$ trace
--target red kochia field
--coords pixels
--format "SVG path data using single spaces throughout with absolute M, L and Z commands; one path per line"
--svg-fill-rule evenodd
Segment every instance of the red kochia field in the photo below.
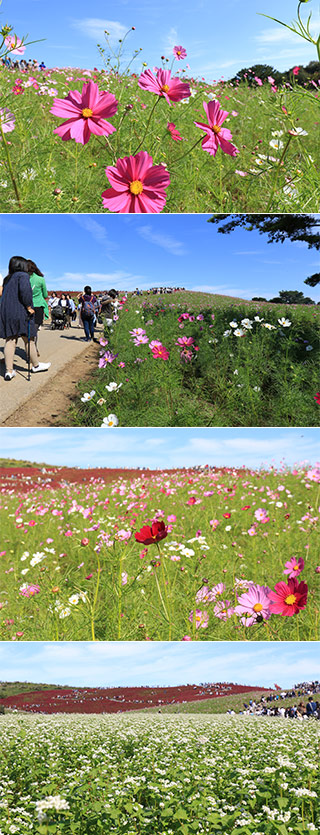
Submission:
M 199 701 L 244 693 L 252 692 L 252 686 L 238 685 L 226 683 L 216 683 L 200 685 L 185 685 L 173 687 L 126 687 L 104 688 L 74 688 L 56 689 L 23 693 L 5 698 L 0 700 L 0 706 L 29 712 L 50 714 L 51 713 L 116 713 L 153 707 Z M 254 691 L 261 692 L 271 692 L 258 687 Z

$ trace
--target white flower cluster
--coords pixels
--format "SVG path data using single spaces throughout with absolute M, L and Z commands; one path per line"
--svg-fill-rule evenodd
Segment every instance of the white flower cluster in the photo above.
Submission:
M 52 809 L 59 812 L 66 811 L 70 809 L 69 803 L 59 795 L 54 796 L 49 796 L 40 801 L 36 801 L 35 806 L 39 822 L 41 822 L 46 819 L 46 812 Z

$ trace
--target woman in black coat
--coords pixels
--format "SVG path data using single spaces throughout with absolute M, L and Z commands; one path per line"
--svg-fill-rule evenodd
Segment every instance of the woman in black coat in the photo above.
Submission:
M 27 260 L 19 256 L 15 256 L 10 259 L 8 273 L 3 283 L 0 312 L 0 337 L 5 338 L 4 354 L 5 360 L 5 380 L 10 381 L 16 374 L 13 368 L 13 363 L 16 346 L 19 336 L 23 339 L 26 349 L 28 340 L 28 327 L 30 327 L 30 358 L 32 365 L 31 372 L 46 371 L 52 363 L 39 363 L 35 345 L 36 330 L 34 320 L 34 310 L 32 304 L 32 293 Z

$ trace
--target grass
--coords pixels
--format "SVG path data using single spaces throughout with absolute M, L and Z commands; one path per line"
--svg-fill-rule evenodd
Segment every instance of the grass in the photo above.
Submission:
M 1 719 L 1 747 L 0 776 L 2 787 L 0 825 L 3 833 L 48 835 L 52 833 L 95 835 L 106 832 L 121 835 L 222 835 L 253 835 L 258 832 L 262 835 L 306 835 L 311 831 L 319 832 L 319 806 L 317 794 L 317 770 L 318 738 L 317 723 L 246 717 L 188 716 L 129 716 L 6 716 Z
M 9 697 L 17 695 L 23 693 L 29 693 L 35 691 L 43 691 L 55 689 L 59 690 L 62 686 L 58 685 L 54 685 L 39 683 L 22 682 L 16 681 L 14 682 L 0 682 L 0 700 Z
M 319 102 L 313 90 L 283 89 L 273 92 L 267 83 L 257 89 L 241 83 L 238 88 L 223 82 L 214 87 L 191 79 L 191 97 L 173 107 L 164 100 L 138 87 L 139 69 L 135 75 L 78 70 L 70 67 L 33 73 L 34 83 L 27 74 L 22 77 L 22 93 L 14 95 L 15 83 L 22 73 L 0 69 L 0 88 L 2 103 L 15 117 L 15 127 L 1 143 L 0 192 L 0 211 L 64 213 L 83 212 L 98 213 L 104 211 L 101 194 L 110 185 L 104 170 L 119 158 L 134 154 L 138 148 L 151 154 L 154 164 L 166 164 L 171 177 L 164 212 L 260 212 L 266 209 L 275 212 L 318 211 L 320 204 L 319 171 L 320 158 L 319 121 Z M 91 136 L 88 144 L 83 146 L 73 140 L 63 142 L 53 131 L 61 124 L 61 119 L 50 114 L 54 96 L 64 99 L 70 90 L 82 90 L 82 84 L 92 79 L 98 84 L 100 91 L 108 90 L 119 100 L 118 112 L 110 121 L 118 130 L 108 138 Z M 205 135 L 194 123 L 207 121 L 202 104 L 215 97 L 229 113 L 227 125 L 240 152 L 235 158 L 218 151 L 216 157 L 210 156 L 199 144 Z M 174 142 L 166 126 L 173 120 L 183 138 L 181 142 Z M 308 134 L 294 137 L 288 132 L 299 124 Z M 281 139 L 273 136 L 280 131 Z M 280 141 L 279 149 L 273 144 Z
M 193 640 L 319 640 L 319 599 L 317 566 L 319 559 L 316 537 L 318 523 L 319 487 L 317 472 L 297 467 L 294 471 L 206 470 L 160 471 L 149 480 L 142 474 L 130 480 L 121 478 L 108 485 L 98 476 L 85 485 L 65 483 L 63 488 L 55 489 L 42 483 L 26 492 L 24 486 L 3 494 L 0 509 L 1 553 L 0 640 L 181 640 L 187 637 Z M 307 583 L 309 589 L 306 607 L 290 617 L 275 615 L 246 626 L 232 609 L 250 581 L 271 588 L 285 578 L 285 563 L 292 557 L 304 559 L 305 567 L 298 580 Z M 145 547 L 135 540 L 134 533 L 155 519 L 165 521 L 168 533 L 159 544 Z M 211 603 L 206 591 L 215 588 Z M 260 508 L 265 511 L 262 522 Z
M 80 396 L 69 415 L 72 425 L 100 426 L 108 414 L 115 414 L 121 426 L 319 426 L 319 407 L 314 398 L 319 388 L 318 376 L 320 355 L 319 309 L 315 306 L 290 306 L 243 301 L 221 296 L 185 291 L 162 297 L 132 297 L 122 304 L 118 321 L 105 326 L 106 339 L 101 346 L 100 368 L 90 381 L 89 386 L 95 393 L 82 403 Z M 167 360 L 153 358 L 148 342 L 159 340 L 170 353 Z M 139 328 L 147 333 L 147 343 L 135 345 L 131 331 Z M 192 338 L 190 357 L 176 342 L 182 338 Z M 88 380 L 80 389 L 81 397 L 88 389 Z M 240 331 L 229 324 L 236 321 L 243 336 L 235 336 Z M 242 319 L 251 321 L 249 329 L 241 325 Z M 181 321 L 181 315 L 187 315 L 186 310 L 192 318 Z M 116 386 L 112 392 L 105 387 L 111 383 Z M 282 318 L 290 325 L 282 326 L 279 322 Z

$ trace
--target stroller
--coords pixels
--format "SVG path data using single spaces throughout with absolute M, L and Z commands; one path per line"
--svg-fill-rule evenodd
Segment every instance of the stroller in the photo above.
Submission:
M 58 329 L 62 330 L 70 325 L 70 317 L 67 309 L 63 309 L 60 305 L 58 305 L 52 309 L 51 314 L 52 319 L 51 324 L 51 329 Z

